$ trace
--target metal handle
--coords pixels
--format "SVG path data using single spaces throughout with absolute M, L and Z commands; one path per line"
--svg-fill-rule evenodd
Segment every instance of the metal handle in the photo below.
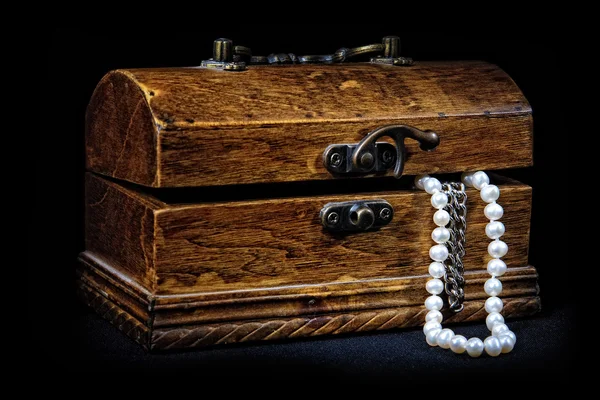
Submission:
M 323 155 L 325 167 L 334 174 L 359 174 L 385 172 L 394 164 L 394 176 L 399 179 L 403 173 L 406 155 L 404 140 L 408 137 L 418 141 L 422 150 L 431 151 L 439 145 L 440 140 L 438 135 L 432 131 L 423 131 L 411 126 L 403 125 L 389 125 L 374 130 L 369 133 L 356 145 L 337 144 L 328 146 Z M 386 136 L 392 138 L 395 143 L 395 157 L 393 153 L 393 146 L 383 142 L 379 143 L 375 141 Z
M 376 64 L 385 64 L 399 66 L 413 65 L 413 59 L 406 57 L 400 57 L 400 39 L 396 36 L 385 36 L 380 44 L 373 44 L 352 48 L 341 48 L 332 54 L 296 56 L 292 53 L 273 53 L 267 56 L 261 56 L 253 55 L 250 48 L 243 46 L 234 46 L 231 40 L 222 38 L 215 40 L 213 48 L 213 58 L 202 61 L 201 67 L 221 69 L 231 71 L 244 71 L 247 65 L 282 64 L 324 64 L 343 63 L 357 56 L 371 53 L 377 56 L 371 58 L 370 62 Z

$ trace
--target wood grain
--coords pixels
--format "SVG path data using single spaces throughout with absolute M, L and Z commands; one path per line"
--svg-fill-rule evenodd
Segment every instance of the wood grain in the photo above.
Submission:
M 353 313 L 329 314 L 311 317 L 266 320 L 221 324 L 174 327 L 153 330 L 150 345 L 151 350 L 167 350 L 204 347 L 215 345 L 270 340 L 275 340 L 343 334 L 414 327 L 422 325 L 427 310 L 422 306 L 406 306 L 408 307 L 379 309 Z M 508 318 L 515 317 L 529 316 L 539 311 L 541 307 L 539 297 L 504 298 L 504 313 Z M 479 321 L 485 320 L 484 300 L 465 301 L 464 311 L 445 320 L 449 323 Z M 423 342 L 424 349 L 428 346 Z
M 128 291 L 128 283 L 122 274 L 118 274 L 94 255 L 86 252 L 80 256 L 80 280 L 87 285 L 100 288 L 103 295 L 148 325 L 157 328 L 174 326 L 228 322 L 246 320 L 319 315 L 331 313 L 355 312 L 373 309 L 412 306 L 421 306 L 428 295 L 424 289 L 425 283 L 430 278 L 428 274 L 418 275 L 406 275 L 385 279 L 368 279 L 360 281 L 268 287 L 257 289 L 245 289 L 225 291 L 204 291 L 166 295 L 153 293 L 145 297 L 131 297 Z M 503 278 L 503 296 L 512 298 L 534 296 L 538 295 L 537 272 L 532 266 L 509 268 Z M 486 300 L 487 296 L 483 290 L 483 284 L 490 277 L 485 270 L 466 272 L 466 301 Z
M 531 108 L 513 81 L 498 67 L 482 62 L 454 62 L 446 63 L 421 63 L 409 68 L 364 64 L 253 67 L 239 74 L 195 68 L 123 70 L 107 73 L 93 94 L 86 116 L 87 167 L 90 171 L 123 181 L 115 182 L 90 172 L 86 176 L 86 250 L 79 256 L 78 291 L 86 303 L 136 341 L 153 350 L 191 348 L 209 345 L 410 327 L 422 324 L 433 215 L 426 193 L 405 189 L 368 193 L 274 196 L 270 199 L 236 200 L 229 198 L 199 201 L 189 189 L 163 189 L 169 187 L 192 187 L 340 179 L 327 173 L 321 159 L 324 148 L 333 143 L 357 143 L 370 131 L 383 125 L 402 123 L 438 132 L 442 144 L 433 152 L 425 153 L 408 140 L 406 174 L 433 173 L 526 166 L 532 162 L 532 129 Z M 532 189 L 518 182 L 500 182 L 505 216 L 508 272 L 502 277 L 506 317 L 528 315 L 540 309 L 536 270 L 527 264 Z M 466 270 L 466 311 L 450 317 L 449 322 L 483 320 L 485 265 L 488 259 L 483 206 L 476 191 L 469 189 Z M 324 231 L 317 216 L 326 202 L 385 198 L 395 209 L 394 221 L 378 231 L 341 235 Z M 234 186 L 243 192 L 249 186 Z
M 449 116 L 517 113 L 530 112 L 529 105 L 511 78 L 497 66 L 480 61 L 460 61 L 456 62 L 419 62 L 407 69 L 366 63 L 353 63 L 334 65 L 310 65 L 250 67 L 248 71 L 239 74 L 200 68 L 175 68 L 133 69 L 124 71 L 144 91 L 157 122 L 166 129 L 224 125 L 266 124 L 276 122 L 323 122 L 333 120 L 385 119 L 398 114 L 418 118 L 437 116 L 440 111 Z
M 85 227 L 86 234 L 85 243 L 87 251 L 97 254 L 108 264 L 131 277 L 137 284 L 145 287 L 149 290 L 153 290 L 155 283 L 154 265 L 155 261 L 154 240 L 154 210 L 162 204 L 155 200 L 151 200 L 142 193 L 129 190 L 117 184 L 96 178 L 87 173 L 85 186 L 86 198 Z
M 78 280 L 87 288 L 94 288 L 100 291 L 103 296 L 116 304 L 130 315 L 146 326 L 151 326 L 153 318 L 150 311 L 154 306 L 155 297 L 150 291 L 136 282 L 130 275 L 122 273 L 120 270 L 108 264 L 102 259 L 88 251 L 81 254 L 79 258 L 80 267 L 77 270 Z
M 429 234 L 435 227 L 432 218 L 433 213 L 427 193 L 416 190 L 405 190 L 355 195 L 338 195 L 200 204 L 173 207 L 157 211 L 156 255 L 157 293 L 168 294 L 198 291 L 212 291 L 351 281 L 425 274 L 430 261 L 428 252 L 433 243 Z M 318 213 L 326 203 L 337 201 L 367 200 L 384 199 L 392 205 L 395 211 L 394 219 L 387 226 L 377 231 L 342 235 L 323 230 Z M 500 185 L 506 217 L 502 220 L 507 228 L 503 239 L 511 249 L 504 259 L 510 267 L 527 265 L 528 254 L 531 188 L 521 184 Z M 475 189 L 469 189 L 465 266 L 467 271 L 483 269 L 490 257 L 487 253 L 488 239 L 483 230 L 488 221 L 483 214 L 484 205 Z
M 347 282 L 425 274 L 430 261 L 427 251 L 433 243 L 429 235 L 434 227 L 428 194 L 418 190 L 403 190 L 388 192 L 284 198 L 266 200 L 230 201 L 184 205 L 169 205 L 147 194 L 129 188 L 88 173 L 86 181 L 88 205 L 86 249 L 119 270 L 130 275 L 138 282 L 157 294 L 177 294 L 242 290 L 270 287 Z M 385 199 L 394 207 L 395 215 L 391 223 L 378 231 L 341 235 L 324 230 L 319 220 L 320 209 L 329 201 Z M 504 239 L 511 249 L 504 259 L 509 267 L 527 266 L 531 196 L 531 187 L 518 183 L 499 184 L 506 216 L 502 220 L 506 227 Z M 467 271 L 483 270 L 489 258 L 487 251 L 488 240 L 484 233 L 486 220 L 483 214 L 484 205 L 475 190 L 470 188 L 468 204 L 467 254 L 463 260 Z
M 117 177 L 133 182 L 145 183 L 152 186 L 158 178 L 157 165 L 159 159 L 157 154 L 158 138 L 158 128 L 155 123 L 153 115 L 143 91 L 132 81 L 130 76 L 125 73 L 107 74 L 98 84 L 93 94 L 87 109 L 86 118 L 86 165 L 88 169 L 98 171 L 110 176 Z
M 325 66 L 313 65 L 270 67 L 254 67 L 243 73 L 229 73 L 197 68 L 122 70 L 109 73 L 99 84 L 88 107 L 86 127 L 87 164 L 90 170 L 109 176 L 152 187 L 225 185 L 230 184 L 335 179 L 323 168 L 321 156 L 328 144 L 358 142 L 367 132 L 382 125 L 403 123 L 439 132 L 441 143 L 436 152 L 424 153 L 408 140 L 408 160 L 405 173 L 410 174 L 517 167 L 530 165 L 532 161 L 532 131 L 531 108 L 514 82 L 498 67 L 482 62 L 461 62 L 439 63 L 424 62 L 408 68 L 363 64 Z
M 90 307 L 103 318 L 109 321 L 126 335 L 140 344 L 147 350 L 149 347 L 149 337 L 150 329 L 118 304 L 103 296 L 101 292 L 79 280 L 78 282 L 78 293 L 83 302 Z
M 529 166 L 532 162 L 532 120 L 530 114 L 510 117 L 494 118 L 479 116 L 453 118 L 391 119 L 374 122 L 338 122 L 260 126 L 238 127 L 225 127 L 179 130 L 161 136 L 160 177 L 161 186 L 201 186 L 336 179 L 324 168 L 322 156 L 325 149 L 332 143 L 358 143 L 367 133 L 381 126 L 392 124 L 407 124 L 423 130 L 432 130 L 439 134 L 441 142 L 436 151 L 428 152 L 420 150 L 417 141 L 406 140 L 407 157 L 404 175 L 480 170 L 488 170 Z M 377 176 L 393 176 L 391 170 Z
M 409 307 L 421 307 L 428 295 L 424 289 L 426 281 L 431 278 L 427 275 L 394 278 L 386 280 L 384 285 L 377 279 L 358 281 L 352 285 L 340 284 L 336 287 L 328 284 L 329 292 L 322 287 L 313 288 L 313 294 L 306 294 L 309 285 L 299 285 L 294 288 L 295 294 L 282 294 L 280 288 L 274 288 L 270 294 L 265 296 L 252 296 L 251 290 L 241 290 L 229 299 L 220 301 L 189 302 L 190 298 L 174 295 L 168 300 L 178 299 L 178 303 L 172 303 L 170 308 L 155 306 L 153 326 L 157 328 L 186 325 L 201 324 L 272 318 L 322 315 L 330 313 L 351 313 L 380 308 Z M 532 267 L 510 268 L 503 278 L 503 297 L 519 297 L 536 296 L 538 292 L 536 270 Z M 483 290 L 484 282 L 490 277 L 484 270 L 466 274 L 467 285 L 465 289 L 467 301 L 484 301 L 488 297 Z M 157 295 L 155 305 L 166 296 Z
M 86 229 L 86 251 L 81 254 L 78 275 L 80 291 L 86 302 L 128 335 L 152 350 L 187 348 L 216 344 L 299 337 L 414 326 L 422 323 L 424 285 L 427 279 L 428 249 L 431 245 L 432 211 L 425 193 L 413 189 L 374 193 L 275 198 L 268 200 L 222 201 L 188 204 L 170 204 L 134 187 L 127 187 L 89 173 L 86 177 L 87 208 Z M 505 259 L 510 268 L 502 278 L 507 315 L 523 316 L 539 310 L 537 271 L 527 265 L 531 188 L 514 181 L 493 180 L 501 187 L 507 232 L 504 238 L 511 250 Z M 382 230 L 348 235 L 332 234 L 323 230 L 318 219 L 319 210 L 326 202 L 377 198 L 387 199 L 395 209 L 395 219 Z M 484 234 L 483 205 L 475 191 L 469 190 L 466 269 L 466 312 L 459 317 L 469 321 L 482 320 L 486 315 L 482 312 L 487 240 Z
M 78 292 L 85 302 L 92 307 L 103 317 L 145 348 L 153 351 L 186 349 L 233 343 L 243 343 L 255 341 L 274 340 L 344 334 L 370 331 L 408 328 L 422 325 L 427 310 L 421 305 L 369 309 L 346 312 L 314 313 L 310 315 L 287 317 L 258 318 L 251 320 L 233 320 L 225 322 L 157 327 L 147 327 L 131 315 L 116 302 L 105 295 L 104 287 L 94 287 L 79 281 Z M 539 311 L 541 306 L 539 297 L 535 296 L 508 297 L 504 299 L 503 314 L 507 319 L 531 315 Z M 445 321 L 450 324 L 462 322 L 483 321 L 487 314 L 484 309 L 484 300 L 466 300 L 463 312 L 445 315 Z

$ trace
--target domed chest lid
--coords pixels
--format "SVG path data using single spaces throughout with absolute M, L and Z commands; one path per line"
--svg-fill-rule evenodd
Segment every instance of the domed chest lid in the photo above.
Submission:
M 441 173 L 483 169 L 488 170 L 527 166 L 532 164 L 532 119 L 530 106 L 513 80 L 497 66 L 481 61 L 459 62 L 416 62 L 410 66 L 363 63 L 321 65 L 311 64 L 249 66 L 238 72 L 203 67 L 117 70 L 109 73 L 100 81 L 89 103 L 86 119 L 87 169 L 104 175 L 151 187 L 191 187 L 276 182 L 330 180 L 351 177 L 357 179 L 393 175 L 393 168 L 375 168 L 354 174 L 335 174 L 324 155 L 330 145 L 359 143 L 368 133 L 388 125 L 407 125 L 421 131 L 433 131 L 439 136 L 439 145 L 432 151 L 421 151 L 417 141 L 406 139 L 404 174 Z M 395 143 L 388 138 L 381 137 L 381 142 Z

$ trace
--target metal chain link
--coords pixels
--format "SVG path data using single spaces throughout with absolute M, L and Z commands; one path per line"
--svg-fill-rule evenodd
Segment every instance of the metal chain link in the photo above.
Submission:
M 462 260 L 465 254 L 465 245 L 466 217 L 467 209 L 466 205 L 467 197 L 464 184 L 451 182 L 447 182 L 442 185 L 442 190 L 448 197 L 448 205 L 444 208 L 450 215 L 450 220 L 448 227 L 450 234 L 450 240 L 445 244 L 449 251 L 449 255 L 444 264 L 446 272 L 444 276 L 445 286 L 445 290 L 448 296 L 449 304 L 450 309 L 456 312 L 462 311 L 464 299 L 464 266 Z

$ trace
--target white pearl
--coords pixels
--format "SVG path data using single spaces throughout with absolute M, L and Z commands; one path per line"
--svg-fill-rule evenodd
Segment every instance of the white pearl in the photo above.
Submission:
M 441 192 L 437 192 L 432 195 L 431 200 L 431 204 L 434 208 L 439 209 L 441 209 L 445 207 L 448 203 L 448 197 L 445 193 Z
M 465 352 L 466 350 L 466 346 L 467 340 L 464 336 L 460 335 L 456 335 L 451 339 L 450 344 L 450 348 L 453 352 L 457 354 L 461 354 Z
M 442 348 L 446 349 L 450 348 L 450 343 L 454 335 L 454 333 L 451 329 L 445 328 L 447 329 L 442 329 L 442 331 L 438 334 L 437 339 L 437 344 Z
M 433 194 L 442 190 L 442 186 L 439 180 L 435 178 L 431 177 L 426 180 L 425 181 L 423 185 L 426 192 L 430 194 Z
M 501 314 L 496 312 L 491 312 L 486 318 L 486 324 L 487 328 L 491 331 L 496 323 L 504 323 L 504 318 Z
M 501 293 L 502 289 L 502 284 L 498 279 L 494 278 L 490 278 L 485 282 L 484 287 L 484 291 L 490 296 L 497 296 Z
M 431 310 L 426 314 L 425 319 L 426 322 L 436 322 L 441 323 L 443 319 L 443 316 L 441 312 L 436 310 Z
M 484 215 L 490 220 L 497 220 L 502 218 L 503 214 L 503 209 L 499 204 L 494 202 L 487 205 L 484 209 Z
M 480 196 L 483 201 L 487 203 L 491 203 L 496 201 L 499 197 L 500 196 L 500 192 L 499 188 L 495 185 L 486 185 L 481 189 Z
M 435 245 L 430 248 L 429 254 L 432 260 L 437 261 L 443 261 L 447 259 L 448 255 L 448 250 L 445 245 Z
M 503 332 L 501 336 L 510 336 L 514 343 L 516 344 L 517 339 L 516 336 L 513 332 L 509 330 L 510 331 Z
M 497 297 L 493 296 L 495 297 L 489 297 L 485 302 L 485 309 L 488 313 L 497 312 L 499 313 L 502 309 L 503 307 L 503 303 L 501 299 Z
M 425 302 L 425 306 L 427 310 L 437 310 L 437 311 L 441 310 L 443 306 L 443 302 L 442 298 L 436 295 L 433 295 L 426 298 Z
M 431 177 L 428 175 L 419 175 L 415 177 L 414 183 L 416 187 L 422 190 L 424 189 L 424 182 Z
M 443 291 L 444 287 L 444 283 L 439 279 L 430 279 L 426 284 L 426 289 L 428 293 L 438 295 L 436 294 L 440 294 Z
M 427 322 L 423 327 L 423 331 L 425 335 L 430 331 L 434 329 L 442 329 L 442 327 L 440 323 L 436 322 Z
M 509 331 L 509 329 L 507 325 L 503 323 L 499 323 L 494 325 L 491 332 L 492 332 L 492 336 L 498 337 L 499 336 L 504 333 Z
M 508 353 L 512 351 L 515 345 L 515 341 L 513 340 L 511 336 L 503 334 L 498 337 L 502 350 L 502 353 Z
M 429 331 L 426 335 L 426 342 L 431 346 L 437 346 L 437 337 L 441 331 L 441 329 L 435 329 L 431 331 Z
M 491 239 L 497 239 L 501 237 L 505 232 L 505 227 L 503 223 L 498 221 L 492 221 L 486 225 L 485 231 L 487 236 Z
M 465 347 L 468 354 L 472 357 L 478 357 L 483 353 L 484 347 L 484 343 L 478 338 L 473 337 L 468 340 Z
M 487 266 L 487 270 L 490 275 L 495 276 L 501 276 L 506 272 L 507 268 L 505 262 L 499 259 L 493 259 L 488 262 Z
M 473 174 L 472 179 L 472 184 L 476 189 L 480 190 L 485 186 L 489 184 L 489 178 L 485 172 L 481 171 L 478 171 Z
M 429 266 L 428 271 L 431 276 L 435 278 L 441 278 L 445 273 L 445 268 L 443 264 L 439 262 L 432 262 Z
M 493 240 L 488 246 L 488 254 L 494 258 L 500 258 L 506 255 L 508 251 L 508 247 L 506 243 L 500 240 Z
M 472 180 L 472 178 L 474 174 L 474 172 L 465 172 L 461 175 L 461 179 L 464 184 L 468 187 L 473 187 Z
M 441 227 L 445 226 L 449 223 L 450 219 L 450 216 L 448 212 L 444 210 L 439 210 L 434 213 L 433 220 L 436 225 Z
M 447 242 L 450 238 L 450 232 L 447 228 L 443 227 L 436 227 L 432 232 L 431 237 L 434 242 L 439 243 L 443 243 Z
M 494 336 L 490 336 L 485 339 L 484 344 L 485 350 L 487 354 L 493 357 L 495 357 L 502 353 L 502 347 L 498 339 Z

